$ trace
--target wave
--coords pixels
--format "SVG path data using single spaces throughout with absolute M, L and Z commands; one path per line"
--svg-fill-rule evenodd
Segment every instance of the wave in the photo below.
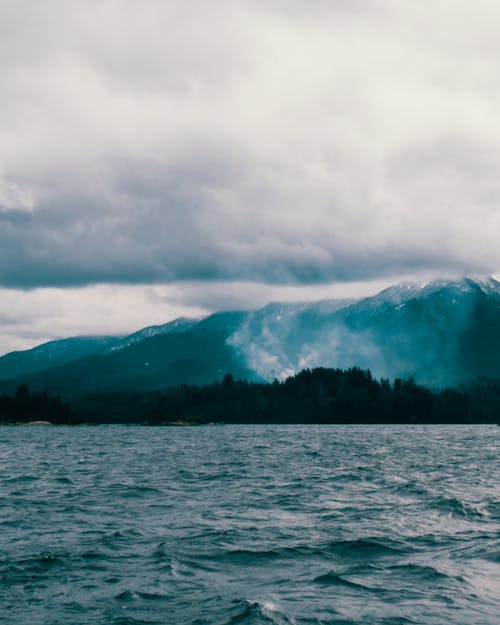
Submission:
M 54 431 L 34 453 L 22 438 L 11 442 L 17 461 L 3 463 L 4 500 L 0 511 L 3 546 L 0 562 L 1 623 L 13 625 L 20 623 L 70 623 L 77 625 L 281 625 L 419 625 L 445 622 L 449 625 L 492 625 L 498 623 L 499 604 L 497 574 L 500 557 L 500 506 L 496 487 L 500 480 L 496 457 L 498 438 L 489 428 L 421 428 L 351 427 L 299 429 L 292 427 L 219 428 L 208 437 L 202 431 L 104 427 Z M 383 446 L 390 450 L 386 456 L 370 452 Z M 315 457 L 315 444 L 323 451 L 324 461 Z M 371 468 L 371 476 L 357 467 L 363 464 Z M 67 446 L 56 449 L 57 437 Z M 17 431 L 4 429 L 3 435 L 14 435 Z M 459 457 L 448 465 L 440 461 Z
M 388 539 L 370 539 L 339 540 L 326 543 L 292 545 L 267 549 L 252 549 L 238 548 L 207 552 L 196 556 L 197 561 L 209 561 L 215 563 L 224 563 L 242 565 L 255 565 L 264 564 L 276 560 L 291 560 L 308 559 L 312 557 L 329 558 L 334 555 L 345 560 L 362 560 L 389 557 L 400 557 L 413 552 L 413 548 L 404 543 Z M 159 546 L 158 555 L 153 552 L 153 556 L 163 557 L 163 547 Z
M 385 617 L 380 620 L 380 625 L 410 625 L 415 624 L 418 622 L 408 617 L 399 616 L 397 617 Z
M 130 485 L 119 483 L 113 483 L 108 485 L 106 489 L 111 496 L 120 496 L 126 499 L 141 499 L 150 497 L 152 495 L 165 495 L 164 491 L 159 488 L 141 485 Z
M 267 549 L 252 549 L 238 548 L 207 552 L 195 555 L 197 560 L 207 560 L 217 562 L 239 563 L 246 564 L 262 562 L 281 559 L 296 559 L 302 557 L 309 557 L 316 554 L 322 555 L 324 550 L 323 546 L 314 546 L 299 544 L 301 545 L 278 547 Z
M 328 551 L 340 556 L 352 558 L 364 558 L 368 556 L 372 557 L 399 556 L 407 553 L 413 549 L 406 544 L 389 539 L 362 538 L 348 540 L 334 541 L 328 545 Z
M 8 484 L 29 483 L 38 481 L 41 479 L 40 476 L 34 475 L 23 475 L 21 476 L 17 476 L 4 480 L 4 484 Z
M 407 563 L 388 566 L 387 570 L 397 573 L 400 578 L 406 578 L 407 576 L 412 579 L 417 578 L 423 582 L 430 582 L 435 583 L 441 581 L 447 584 L 451 579 L 465 584 L 466 580 L 462 576 L 456 575 L 449 575 L 430 565 L 423 565 L 415 563 Z
M 41 554 L 41 555 L 9 562 L 4 560 L 0 563 L 1 576 L 0 577 L 2 584 L 13 583 L 27 583 L 44 578 L 50 578 L 54 575 L 54 571 L 65 566 L 69 561 L 68 555 L 52 554 Z
M 341 575 L 332 570 L 325 574 L 320 575 L 314 578 L 313 581 L 315 583 L 334 586 L 341 586 L 369 592 L 379 592 L 379 589 L 372 588 L 363 584 L 356 582 L 352 581 Z
M 110 619 L 106 618 L 106 620 L 102 622 L 102 625 L 164 625 L 165 621 L 163 620 L 140 619 L 129 615 L 120 615 Z
M 152 601 L 169 601 L 172 597 L 169 595 L 162 593 L 157 593 L 141 591 L 134 591 L 126 590 L 122 592 L 115 596 L 115 599 L 121 602 L 131 602 L 139 600 Z
M 293 625 L 294 621 L 284 613 L 277 608 L 271 601 L 251 601 L 246 599 L 235 601 L 236 606 L 232 615 L 224 623 L 224 625 Z
M 129 544 L 134 541 L 142 539 L 145 537 L 145 532 L 131 528 L 124 528 L 122 529 L 118 529 L 99 537 L 98 542 L 107 547 L 115 547 L 117 543 Z
M 444 513 L 468 519 L 481 520 L 489 518 L 490 514 L 485 504 L 479 503 L 470 503 L 455 497 L 448 498 L 444 497 L 437 497 L 432 503 L 433 507 Z

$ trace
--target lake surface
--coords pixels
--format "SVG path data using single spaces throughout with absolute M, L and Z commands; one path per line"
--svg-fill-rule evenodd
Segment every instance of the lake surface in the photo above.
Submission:
M 195 428 L 102 426 L 98 427 L 2 427 L 0 431 L 0 622 L 15 625 L 145 624 L 204 625 L 271 624 L 499 625 L 500 617 L 500 427 L 483 426 L 224 426 Z

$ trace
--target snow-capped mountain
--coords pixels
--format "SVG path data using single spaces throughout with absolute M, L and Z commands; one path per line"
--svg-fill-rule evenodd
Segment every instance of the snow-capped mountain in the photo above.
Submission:
M 103 355 L 121 350 L 133 344 L 156 335 L 183 332 L 199 321 L 198 319 L 188 319 L 182 317 L 168 323 L 146 327 L 129 335 L 105 336 L 80 336 L 50 341 L 28 350 L 12 352 L 0 357 L 0 379 L 12 378 L 37 371 L 61 366 L 81 358 L 92 355 Z
M 155 325 L 146 327 L 131 334 L 117 340 L 115 344 L 111 345 L 109 349 L 110 352 L 118 351 L 143 340 L 157 335 L 184 332 L 198 323 L 201 319 L 193 319 L 182 317 L 179 318 L 161 325 Z
M 282 379 L 303 369 L 320 366 L 346 368 L 354 366 L 371 369 L 376 377 L 414 377 L 417 381 L 432 385 L 454 384 L 482 377 L 500 379 L 500 283 L 492 278 L 465 278 L 458 280 L 437 280 L 423 284 L 409 283 L 395 285 L 371 297 L 355 300 L 327 300 L 311 303 L 274 303 L 256 311 L 233 313 L 217 313 L 201 320 L 179 319 L 163 325 L 146 328 L 125 337 L 75 338 L 52 342 L 27 351 L 0 357 L 0 378 L 16 378 L 10 384 L 24 382 L 37 387 L 58 390 L 160 388 L 174 384 L 211 382 L 220 379 L 229 372 L 236 376 L 257 379 Z
M 106 336 L 74 337 L 51 341 L 27 350 L 12 352 L 0 357 L 0 379 L 10 378 L 47 368 L 60 366 L 80 358 L 93 354 L 103 354 L 118 344 L 122 337 Z
M 354 365 L 370 369 L 379 377 L 414 377 L 421 382 L 438 385 L 459 382 L 480 376 L 500 378 L 500 283 L 492 278 L 482 279 L 464 278 L 460 280 L 437 280 L 423 284 L 409 283 L 395 285 L 373 296 L 354 302 L 333 302 L 328 310 L 321 310 L 316 303 L 287 313 L 273 316 L 274 309 L 268 307 L 249 316 L 229 341 L 238 350 L 248 367 L 265 379 L 283 378 L 304 368 L 320 366 L 348 368 Z

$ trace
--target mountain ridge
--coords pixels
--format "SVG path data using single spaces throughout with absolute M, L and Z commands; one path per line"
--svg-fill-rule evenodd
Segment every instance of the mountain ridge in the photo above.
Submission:
M 24 352 L 13 352 L 0 358 L 0 389 L 21 383 L 57 391 L 156 389 L 184 383 L 204 384 L 220 380 L 226 373 L 257 380 L 285 379 L 303 369 L 320 366 L 369 368 L 380 377 L 414 377 L 417 381 L 435 385 L 454 384 L 478 377 L 500 377 L 500 283 L 493 278 L 465 278 L 455 280 L 440 279 L 422 283 L 402 283 L 391 286 L 372 296 L 354 300 L 322 300 L 315 302 L 285 303 L 275 302 L 253 311 L 218 312 L 200 319 L 179 318 L 164 324 L 143 328 L 129 335 L 114 337 L 73 337 L 43 344 Z M 10 366 L 15 375 L 5 376 Z M 73 346 L 76 357 L 70 358 Z

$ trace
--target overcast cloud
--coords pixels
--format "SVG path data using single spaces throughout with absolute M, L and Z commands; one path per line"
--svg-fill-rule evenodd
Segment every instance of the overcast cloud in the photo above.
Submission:
M 500 195 L 500 81 L 498 76 L 500 5 L 496 0 L 437 0 L 417 2 L 394 0 L 118 0 L 0 1 L 0 286 L 9 290 L 49 287 L 55 302 L 66 289 L 98 284 L 139 285 L 196 282 L 200 300 L 189 305 L 200 311 L 209 284 L 251 282 L 262 285 L 304 285 L 392 280 L 400 275 L 490 273 L 499 271 Z M 4 302 L 0 314 L 11 314 Z M 171 316 L 179 311 L 172 299 Z

